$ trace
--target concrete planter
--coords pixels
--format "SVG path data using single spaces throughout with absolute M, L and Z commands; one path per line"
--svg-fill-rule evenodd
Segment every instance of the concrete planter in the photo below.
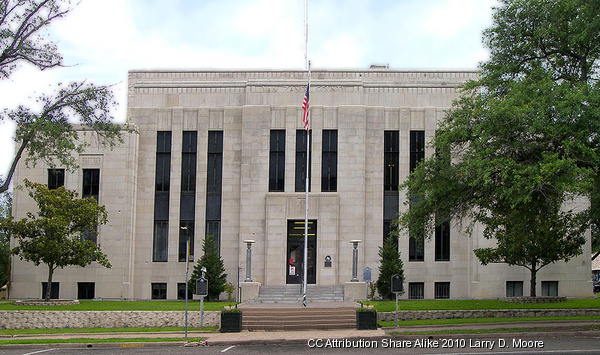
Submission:
M 241 332 L 242 326 L 242 312 L 231 312 L 225 311 L 221 313 L 221 325 L 220 332 Z
M 358 330 L 372 330 L 377 329 L 377 312 L 373 310 L 366 311 L 356 310 L 356 324 Z

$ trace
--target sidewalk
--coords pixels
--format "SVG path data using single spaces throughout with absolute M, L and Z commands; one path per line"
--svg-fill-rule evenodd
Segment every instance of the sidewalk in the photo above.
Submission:
M 585 321 L 550 321 L 528 322 L 512 322 L 477 324 L 466 324 L 431 326 L 416 326 L 392 328 L 379 328 L 375 330 L 356 330 L 352 329 L 338 330 L 280 331 L 273 332 L 259 331 L 252 332 L 244 331 L 240 333 L 223 333 L 192 331 L 188 332 L 188 338 L 204 338 L 203 345 L 213 346 L 218 345 L 280 344 L 285 343 L 306 343 L 311 339 L 363 339 L 376 340 L 385 338 L 420 337 L 427 336 L 427 332 L 439 336 L 446 332 L 460 330 L 507 329 L 501 333 L 491 333 L 495 338 L 503 334 L 515 334 L 522 333 L 525 328 L 534 333 L 527 333 L 532 336 L 538 332 L 564 334 L 585 331 L 600 332 L 600 330 L 591 330 L 584 328 L 593 325 L 600 326 L 600 321 L 587 320 Z M 123 339 L 123 343 L 132 338 L 180 338 L 182 342 L 171 342 L 170 344 L 183 344 L 184 332 L 157 332 L 153 333 L 110 333 L 76 334 L 21 335 L 13 336 L 0 336 L 0 339 L 101 339 L 114 338 Z M 456 337 L 473 336 L 472 334 L 461 335 L 457 334 L 449 334 L 448 336 Z M 401 335 L 407 332 L 419 332 L 421 335 Z M 167 343 L 154 343 L 146 345 L 163 345 Z M 478 336 L 486 336 L 486 333 Z

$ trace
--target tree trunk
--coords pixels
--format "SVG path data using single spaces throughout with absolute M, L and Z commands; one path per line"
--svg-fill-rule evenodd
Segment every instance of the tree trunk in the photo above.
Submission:
M 49 271 L 48 276 L 47 287 L 45 297 L 45 301 L 49 301 L 51 296 L 52 282 L 53 275 L 54 269 L 52 266 L 49 266 Z
M 535 263 L 532 266 L 531 271 L 530 290 L 530 297 L 536 297 L 536 277 L 537 271 Z

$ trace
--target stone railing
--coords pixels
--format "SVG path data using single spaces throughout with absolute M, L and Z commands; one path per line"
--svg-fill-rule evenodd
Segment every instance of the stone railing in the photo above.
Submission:
M 446 311 L 442 310 L 428 311 L 398 311 L 398 320 L 415 320 L 438 319 L 480 318 L 505 318 L 528 317 L 559 317 L 582 316 L 600 316 L 600 309 L 516 309 L 512 310 L 450 310 Z M 391 321 L 395 320 L 394 312 L 378 312 L 378 320 L 383 321 Z
M 51 328 L 102 328 L 125 327 L 135 328 L 140 327 L 185 327 L 185 312 L 181 311 L 32 311 L 0 311 L 0 329 L 28 329 Z M 204 311 L 203 326 L 210 327 L 220 327 L 220 311 Z M 188 311 L 188 327 L 199 327 L 200 321 L 200 311 Z

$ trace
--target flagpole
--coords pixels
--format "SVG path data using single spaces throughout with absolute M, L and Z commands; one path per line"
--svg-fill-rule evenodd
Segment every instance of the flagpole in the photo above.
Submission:
M 305 207 L 305 219 L 303 265 L 303 306 L 306 307 L 307 279 L 307 265 L 308 243 L 308 219 L 309 193 L 310 179 L 309 175 L 310 159 L 309 161 L 310 153 L 310 126 L 309 107 L 308 105 L 306 116 L 307 114 L 308 125 L 306 126 L 307 146 L 306 166 Z M 305 56 L 306 66 L 308 73 L 308 78 L 307 93 L 310 87 L 310 81 L 311 77 L 310 72 L 310 62 L 308 59 L 308 0 L 304 0 L 304 13 L 305 17 L 304 21 L 305 29 Z

